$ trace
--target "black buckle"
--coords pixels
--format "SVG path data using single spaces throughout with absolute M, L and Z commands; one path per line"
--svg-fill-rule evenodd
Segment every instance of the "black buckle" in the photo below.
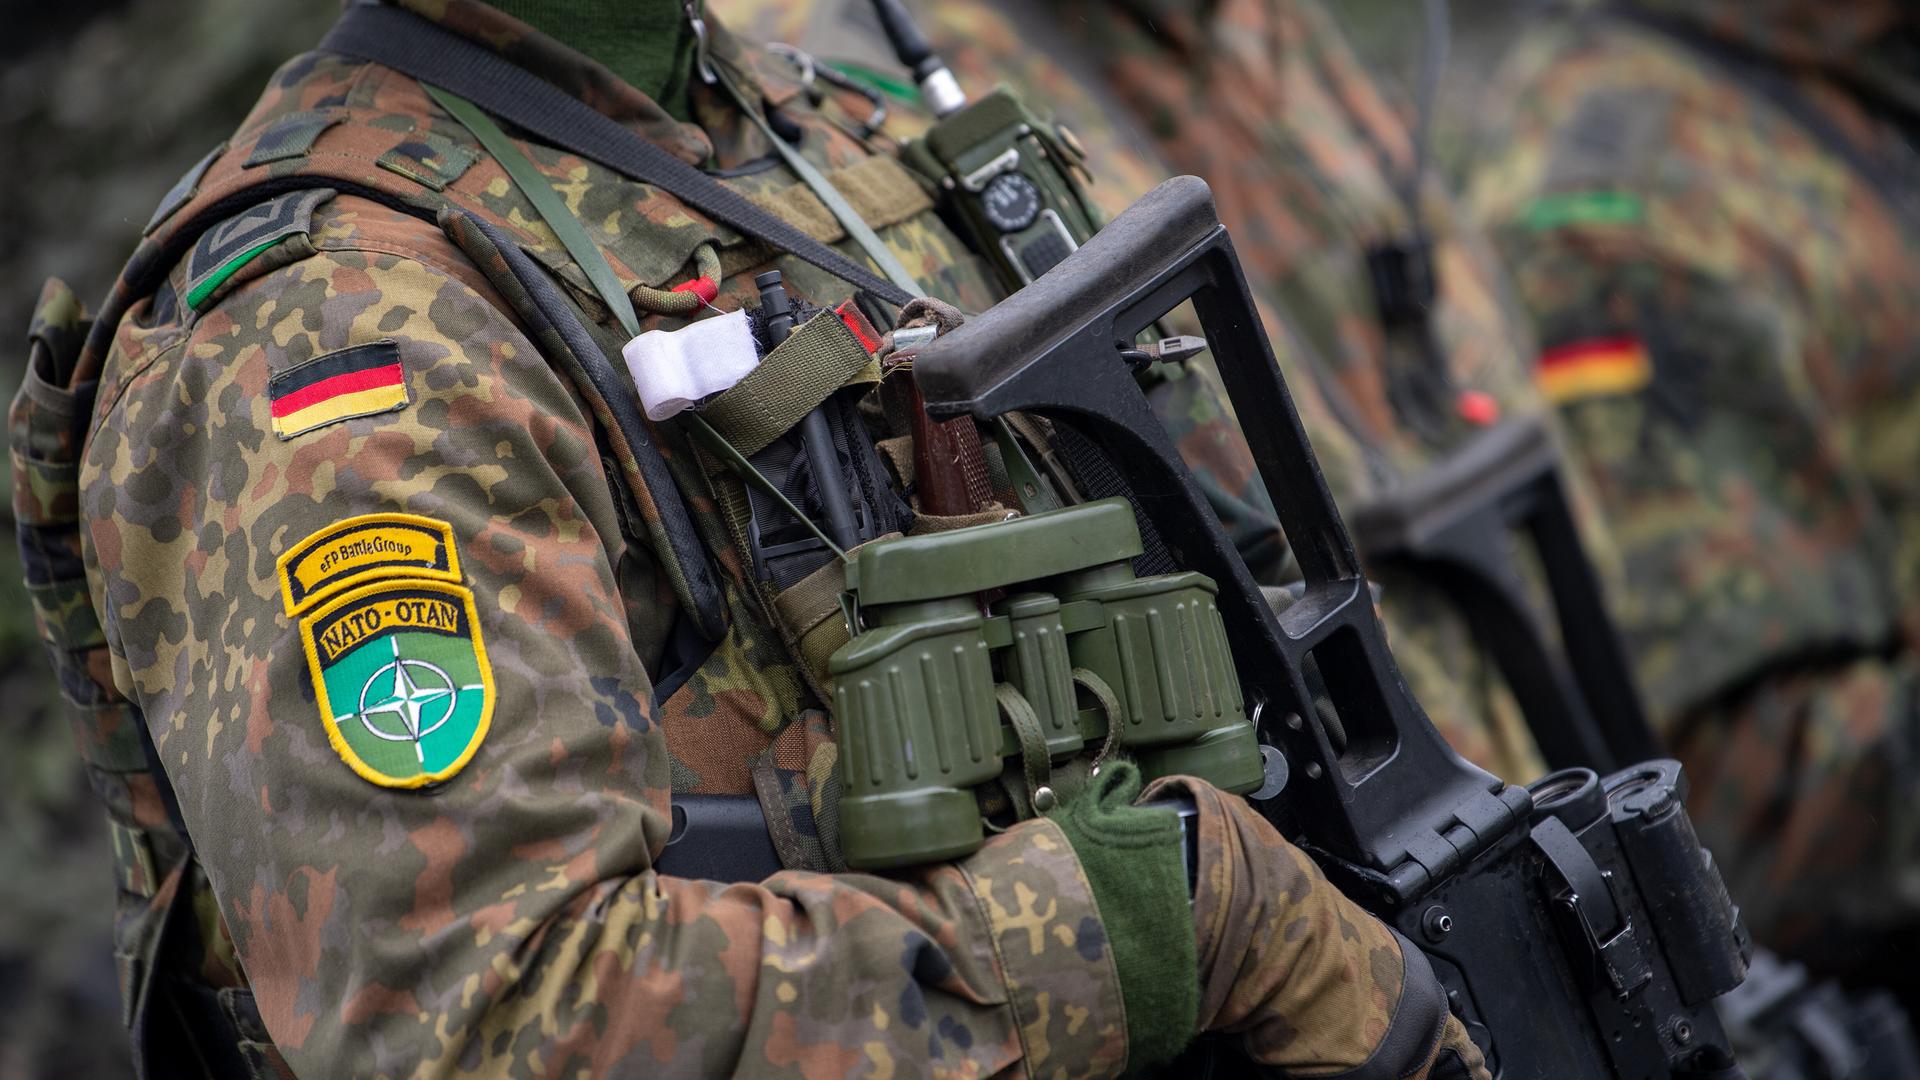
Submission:
M 1623 911 L 1614 890 L 1611 871 L 1602 871 L 1582 844 L 1559 818 L 1546 817 L 1531 829 L 1531 844 L 1544 858 L 1558 886 L 1551 888 L 1549 898 L 1572 956 L 1584 956 L 1590 964 L 1590 978 L 1609 989 L 1616 998 L 1624 999 L 1651 980 L 1653 972 L 1629 915 Z
M 747 527 L 749 547 L 757 580 L 789 583 L 805 576 L 836 557 L 826 544 L 795 520 L 769 526 L 762 523 L 763 507 L 749 497 Z M 862 501 L 852 506 L 860 539 L 864 541 L 876 535 L 868 506 Z M 788 531 L 801 533 L 796 539 L 766 543 L 763 537 Z M 788 516 L 776 507 L 765 507 L 767 513 L 783 518 Z M 798 572 L 788 569 L 793 562 L 800 565 Z

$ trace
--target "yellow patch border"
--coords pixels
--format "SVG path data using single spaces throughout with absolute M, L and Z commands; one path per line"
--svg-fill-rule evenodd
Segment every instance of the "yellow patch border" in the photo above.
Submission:
M 311 533 L 279 556 L 275 564 L 284 607 L 288 616 L 294 616 L 340 591 L 368 582 L 394 580 L 400 578 L 460 583 L 462 576 L 452 527 L 449 523 L 425 516 L 404 513 L 382 512 L 344 518 Z M 312 555 L 321 544 L 331 540 L 344 539 L 356 532 L 381 527 L 411 528 L 434 534 L 445 551 L 445 567 L 423 566 L 414 561 L 388 561 L 355 569 L 334 578 L 322 578 L 315 587 L 296 599 L 294 563 Z
M 299 620 L 299 634 L 313 685 L 317 705 L 330 745 L 355 774 L 372 784 L 393 789 L 415 789 L 445 781 L 460 772 L 476 754 L 488 734 L 498 692 L 482 635 L 473 593 L 463 585 L 416 578 L 379 581 L 339 595 Z M 465 752 L 444 769 L 405 778 L 392 777 L 367 764 L 352 750 L 337 726 L 326 688 L 325 671 L 320 661 L 313 630 L 317 624 L 338 609 L 384 593 L 404 588 L 433 590 L 454 598 L 464 606 L 485 697 L 481 713 Z

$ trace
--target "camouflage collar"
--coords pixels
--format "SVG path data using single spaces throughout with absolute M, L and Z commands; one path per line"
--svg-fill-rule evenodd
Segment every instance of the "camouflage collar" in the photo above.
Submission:
M 1670 20 L 1735 48 L 1796 69 L 1816 71 L 1908 110 L 1920 110 L 1920 81 L 1915 78 L 1911 62 L 1911 45 L 1920 32 L 1920 20 L 1909 0 L 1625 0 L 1620 6 Z
M 678 121 L 650 96 L 628 84 L 599 63 L 479 0 L 386 0 L 492 50 L 588 104 L 692 165 L 704 165 L 718 158 L 721 164 L 754 157 L 765 151 L 751 125 L 739 123 L 733 103 L 713 88 L 696 82 L 691 95 L 695 124 Z M 799 92 L 800 85 L 770 67 L 722 26 L 709 11 L 703 16 L 710 60 L 727 68 L 751 101 L 779 106 Z

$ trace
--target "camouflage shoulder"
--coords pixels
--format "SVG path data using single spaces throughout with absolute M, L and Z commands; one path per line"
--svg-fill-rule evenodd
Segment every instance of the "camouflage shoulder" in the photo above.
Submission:
M 1674 138 L 1707 85 L 1699 63 L 1671 43 L 1646 39 L 1644 31 L 1582 23 L 1549 24 L 1532 30 L 1511 52 L 1487 98 L 1498 105 L 1481 134 L 1476 170 L 1470 188 L 1473 211 L 1491 227 L 1533 233 L 1563 229 L 1624 230 L 1646 226 L 1661 195 L 1677 179 L 1671 156 Z
M 405 366 L 448 357 L 485 362 L 485 345 L 469 341 L 466 331 L 491 294 L 482 275 L 433 222 L 360 198 L 319 187 L 288 192 L 239 211 L 199 235 L 153 296 L 119 323 L 107 359 L 94 420 L 96 429 L 139 425 L 122 414 L 139 402 L 218 391 L 239 396 L 218 401 L 223 424 L 255 422 L 261 435 L 282 441 L 305 437 L 345 421 L 405 410 L 421 397 Z

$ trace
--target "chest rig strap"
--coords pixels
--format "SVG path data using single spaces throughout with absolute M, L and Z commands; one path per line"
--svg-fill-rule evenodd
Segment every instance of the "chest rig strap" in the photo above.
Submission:
M 923 292 L 911 274 L 847 200 L 798 149 L 779 136 L 765 117 L 727 72 L 703 63 L 701 67 L 702 77 L 721 86 L 742 113 L 753 122 L 787 165 L 821 201 L 862 251 L 878 265 L 892 283 L 910 295 L 917 296 Z M 706 46 L 704 23 L 696 17 L 694 24 L 703 54 Z
M 605 257 L 545 178 L 511 139 L 478 106 L 440 87 L 422 82 L 425 92 L 460 121 L 501 165 L 576 262 L 629 338 L 639 335 L 641 328 L 634 306 Z M 786 493 L 756 470 L 738 448 L 697 413 L 685 414 L 692 435 L 706 448 L 728 464 L 741 480 L 760 489 L 800 522 L 818 534 L 818 527 L 787 499 Z M 620 403 L 623 428 L 633 427 L 626 437 L 645 439 L 644 428 L 634 407 L 636 400 L 609 365 L 602 364 L 588 370 L 598 391 L 609 404 Z M 725 191 L 715 180 L 699 175 L 700 182 Z
M 821 870 L 837 868 L 796 839 L 769 827 L 792 818 L 789 795 L 777 769 L 764 762 L 753 770 L 755 794 L 674 794 L 673 829 L 667 848 L 658 854 L 655 868 L 670 875 L 756 881 L 784 867 Z M 629 338 L 640 334 L 636 310 L 601 252 L 544 177 L 484 110 L 445 89 L 422 83 L 425 92 L 470 130 L 501 165 L 561 241 Z M 734 411 L 762 423 L 728 424 L 719 416 L 724 435 L 694 411 L 682 415 L 690 433 L 699 445 L 817 534 L 818 530 L 778 485 L 765 478 L 742 451 L 740 439 L 749 450 L 790 425 L 765 414 L 766 397 L 781 398 L 785 405 L 812 398 L 788 378 L 782 391 L 761 395 L 744 382 L 721 396 L 737 403 Z M 816 363 L 775 364 L 783 350 L 774 350 L 754 374 L 778 380 L 778 373 L 804 367 L 824 394 L 858 376 L 860 372 L 817 362 L 828 352 L 871 366 L 863 341 L 849 349 L 803 349 L 810 337 L 804 331 L 787 340 L 784 352 L 798 346 Z M 637 398 L 591 342 L 569 343 L 568 351 L 600 370 L 587 372 L 605 398 L 622 400 L 638 426 Z M 529 289 L 544 285 L 520 253 L 475 218 L 474 228 L 513 265 Z M 850 340 L 858 336 L 836 316 L 809 321 L 803 331 L 825 326 Z M 747 512 L 722 490 L 715 494 L 731 521 L 746 520 Z M 793 655 L 805 659 L 800 637 L 789 628 L 782 632 Z M 560 303 L 558 296 L 547 297 L 549 307 Z
M 586 157 L 628 177 L 655 186 L 702 213 L 898 306 L 911 299 L 909 293 L 809 236 L 565 92 L 498 55 L 410 13 L 385 6 L 360 4 L 348 8 L 319 46 L 320 50 L 376 63 L 457 95 L 558 147 Z

